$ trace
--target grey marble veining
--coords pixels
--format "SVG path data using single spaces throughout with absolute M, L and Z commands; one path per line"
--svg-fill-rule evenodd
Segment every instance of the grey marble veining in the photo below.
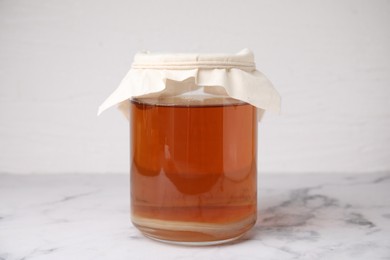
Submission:
M 152 241 L 142 236 L 131 224 L 129 218 L 129 181 L 127 175 L 37 175 L 31 176 L 0 175 L 0 260 L 71 259 L 371 259 L 390 259 L 390 174 L 380 173 L 361 175 L 323 175 L 319 174 L 293 175 L 259 175 L 259 219 L 254 229 L 236 243 L 228 245 L 205 247 L 185 247 L 168 245 Z

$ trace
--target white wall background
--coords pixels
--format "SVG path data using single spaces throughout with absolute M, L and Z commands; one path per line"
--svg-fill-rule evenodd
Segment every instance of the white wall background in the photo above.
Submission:
M 343 0 L 212 1 L 204 0 L 190 1 L 172 0 L 168 1 L 38 0 L 0 0 L 0 173 L 97 173 L 128 172 L 129 158 L 128 124 L 117 110 L 111 109 L 97 119 L 96 114 L 98 105 L 114 90 L 131 65 L 133 55 L 139 50 L 193 52 L 235 52 L 247 46 L 255 52 L 257 67 L 271 79 L 283 97 L 283 116 L 267 114 L 259 130 L 259 153 L 260 171 L 267 173 L 321 172 L 328 173 L 389 171 L 390 165 L 390 0 Z

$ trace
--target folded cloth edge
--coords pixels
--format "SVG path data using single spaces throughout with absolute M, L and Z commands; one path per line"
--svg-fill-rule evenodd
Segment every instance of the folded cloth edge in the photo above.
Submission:
M 262 73 L 256 70 L 250 72 L 235 68 L 225 69 L 198 69 L 182 70 L 178 71 L 154 69 L 132 69 L 126 75 L 118 87 L 102 104 L 98 110 L 98 115 L 109 108 L 133 97 L 163 91 L 166 87 L 165 83 L 167 79 L 180 82 L 192 77 L 194 77 L 197 84 L 203 86 L 216 86 L 223 87 L 230 96 L 248 103 L 265 110 L 280 113 L 281 97 L 272 84 Z

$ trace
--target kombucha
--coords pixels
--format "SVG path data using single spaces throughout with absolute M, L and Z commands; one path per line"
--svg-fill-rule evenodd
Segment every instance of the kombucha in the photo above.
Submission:
M 175 243 L 202 244 L 210 244 L 229 241 L 239 237 L 253 226 L 256 221 L 257 201 L 257 107 L 229 97 L 223 98 L 172 97 L 155 99 L 151 98 L 132 99 L 130 124 L 131 136 L 131 199 L 132 221 L 146 236 L 156 239 Z

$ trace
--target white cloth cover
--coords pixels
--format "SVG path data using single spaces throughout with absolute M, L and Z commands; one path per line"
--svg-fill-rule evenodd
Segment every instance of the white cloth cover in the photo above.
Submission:
M 258 108 L 279 113 L 281 100 L 280 96 L 271 83 L 262 73 L 256 70 L 253 53 L 249 49 L 245 49 L 235 54 L 169 54 L 142 52 L 135 55 L 134 61 L 130 70 L 121 82 L 118 88 L 107 98 L 99 108 L 98 115 L 110 107 L 119 104 L 119 108 L 126 114 L 130 98 L 155 93 L 156 96 L 164 94 L 168 91 L 170 95 L 180 95 L 189 88 L 185 86 L 189 79 L 197 85 L 206 87 L 211 93 L 214 86 L 216 94 L 222 87 L 230 97 L 249 103 Z M 176 84 L 181 81 L 184 84 Z

